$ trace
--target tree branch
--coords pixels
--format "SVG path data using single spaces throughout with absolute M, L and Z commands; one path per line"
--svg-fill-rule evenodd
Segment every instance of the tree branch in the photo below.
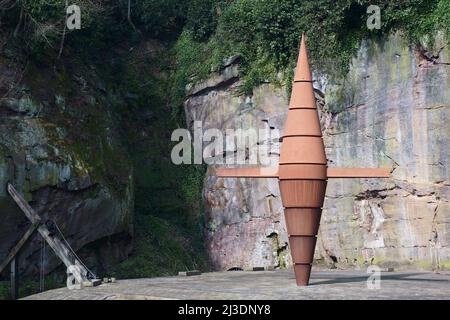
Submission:
M 20 12 L 19 21 L 13 33 L 14 38 L 17 38 L 18 32 L 19 34 L 20 27 L 22 23 L 24 12 L 23 6 L 22 5 Z
M 128 0 L 128 6 L 127 19 L 130 25 L 131 25 L 135 32 L 139 32 L 135 26 L 131 19 L 131 0 Z
M 61 58 L 64 46 L 65 39 L 66 35 L 67 23 L 67 14 L 68 0 L 66 0 L 65 3 L 66 14 L 64 20 L 64 27 L 62 36 L 60 46 L 58 55 L 58 59 L 60 59 Z

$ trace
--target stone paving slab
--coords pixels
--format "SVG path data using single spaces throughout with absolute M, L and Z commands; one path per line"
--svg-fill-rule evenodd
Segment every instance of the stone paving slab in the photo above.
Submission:
M 334 300 L 349 299 L 437 299 L 450 300 L 450 274 L 446 273 L 441 274 L 421 272 L 387 272 L 381 274 L 381 289 L 367 289 L 368 274 L 356 271 L 317 271 L 312 273 L 310 287 L 296 287 L 294 275 L 292 270 L 277 270 L 275 271 L 253 272 L 238 271 L 206 273 L 198 276 L 186 277 L 179 276 L 128 280 L 119 280 L 115 283 L 103 284 L 97 287 L 72 290 L 65 288 L 52 290 L 24 298 L 32 300 L 163 300 L 167 299 L 204 300 L 232 299 L 263 300 L 291 300 L 330 299 Z

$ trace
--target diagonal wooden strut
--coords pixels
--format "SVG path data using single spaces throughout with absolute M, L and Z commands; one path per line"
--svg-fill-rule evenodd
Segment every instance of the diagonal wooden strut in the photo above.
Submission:
M 7 266 L 16 256 L 19 252 L 20 250 L 25 244 L 30 237 L 36 230 L 40 224 L 40 221 L 37 222 L 32 224 L 19 241 L 11 250 L 7 257 L 2 263 L 0 266 L 0 275 Z
M 51 232 L 47 229 L 49 228 L 44 224 L 40 224 L 41 220 L 39 216 L 23 198 L 16 190 L 11 184 L 8 184 L 8 191 L 11 196 L 27 217 L 33 225 L 38 224 L 37 230 L 59 258 L 65 264 L 67 268 L 70 266 L 76 265 L 80 268 L 81 274 L 81 279 L 77 279 L 80 283 L 85 281 L 89 281 L 88 276 L 88 271 L 71 251 L 61 240 L 56 237 L 51 236 Z

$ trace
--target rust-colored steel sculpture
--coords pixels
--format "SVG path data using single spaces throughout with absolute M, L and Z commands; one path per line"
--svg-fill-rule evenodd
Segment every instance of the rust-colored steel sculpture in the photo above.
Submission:
M 311 72 L 309 66 L 307 50 L 304 36 L 302 36 L 299 56 L 295 74 L 291 98 L 283 135 L 279 164 L 278 168 L 225 168 L 215 169 L 218 177 L 271 178 L 278 178 L 282 202 L 285 209 L 285 217 L 297 285 L 302 286 L 308 285 L 325 194 L 328 178 L 386 178 L 390 176 L 390 170 L 378 168 L 328 168 L 318 113 L 313 89 Z

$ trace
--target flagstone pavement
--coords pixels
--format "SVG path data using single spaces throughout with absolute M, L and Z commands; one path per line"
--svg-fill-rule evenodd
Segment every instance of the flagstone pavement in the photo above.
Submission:
M 34 300 L 161 300 L 172 299 L 191 300 L 228 299 L 239 300 L 243 299 L 252 300 L 292 300 L 330 299 L 334 300 L 347 299 L 438 299 L 450 300 L 450 272 L 439 273 L 421 272 L 381 272 L 380 288 L 368 289 L 368 274 L 361 271 L 340 271 L 336 270 L 318 271 L 313 271 L 309 287 L 296 287 L 294 275 L 292 270 L 278 270 L 274 271 L 238 271 L 205 273 L 201 275 L 186 277 L 181 276 L 126 280 L 119 280 L 115 283 L 108 283 L 95 287 L 78 290 L 70 290 L 66 288 L 52 290 L 24 298 Z

